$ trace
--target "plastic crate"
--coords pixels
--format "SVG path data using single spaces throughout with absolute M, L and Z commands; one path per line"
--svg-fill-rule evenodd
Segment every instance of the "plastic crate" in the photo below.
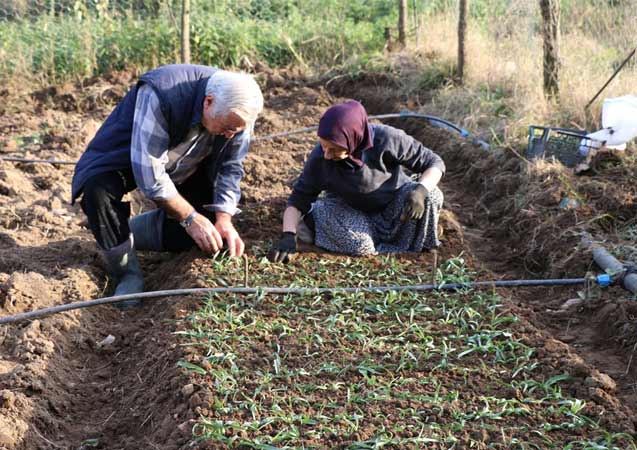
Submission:
M 550 127 L 530 126 L 528 147 L 526 157 L 529 159 L 549 159 L 553 158 L 568 167 L 575 167 L 579 164 L 585 161 L 590 151 L 599 148 L 602 144 L 586 138 L 588 132 L 584 130 Z

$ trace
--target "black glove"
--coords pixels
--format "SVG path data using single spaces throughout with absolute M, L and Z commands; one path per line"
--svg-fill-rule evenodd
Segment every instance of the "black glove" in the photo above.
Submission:
M 296 233 L 292 232 L 283 232 L 278 242 L 274 243 L 268 254 L 268 259 L 272 262 L 280 262 L 287 263 L 289 260 L 289 255 L 296 252 L 296 243 L 295 239 Z
M 422 218 L 425 210 L 425 201 L 428 195 L 428 190 L 421 184 L 417 184 L 415 188 L 408 194 L 400 220 L 404 222 L 408 220 L 414 219 L 418 220 Z

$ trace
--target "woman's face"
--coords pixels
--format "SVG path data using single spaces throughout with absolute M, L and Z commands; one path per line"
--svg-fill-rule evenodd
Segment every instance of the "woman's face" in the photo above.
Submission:
M 348 150 L 333 143 L 320 137 L 319 138 L 319 142 L 323 150 L 325 160 L 342 160 L 348 157 L 349 153 Z

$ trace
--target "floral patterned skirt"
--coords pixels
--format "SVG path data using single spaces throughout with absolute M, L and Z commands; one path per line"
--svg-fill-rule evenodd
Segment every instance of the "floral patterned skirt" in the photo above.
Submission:
M 333 252 L 355 255 L 370 255 L 382 253 L 419 252 L 437 247 L 440 243 L 437 234 L 437 229 L 439 214 L 444 198 L 442 192 L 437 188 L 430 192 L 426 200 L 424 216 L 420 219 L 401 222 L 400 217 L 410 191 L 415 187 L 416 183 L 407 183 L 398 190 L 392 202 L 381 212 L 369 214 L 353 208 L 339 197 L 331 196 L 317 200 L 312 207 L 311 213 L 315 223 L 315 245 Z

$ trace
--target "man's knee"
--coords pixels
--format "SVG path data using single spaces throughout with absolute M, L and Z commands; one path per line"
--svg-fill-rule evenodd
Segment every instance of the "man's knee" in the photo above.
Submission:
M 84 184 L 82 192 L 82 201 L 88 203 L 92 204 L 96 204 L 104 202 L 108 199 L 108 193 L 106 188 L 99 180 L 95 178 L 91 178 Z
M 90 207 L 97 208 L 112 202 L 114 198 L 113 194 L 109 192 L 109 190 L 105 184 L 97 177 L 93 177 L 86 181 L 82 190 L 82 198 L 80 203 L 83 208 Z

